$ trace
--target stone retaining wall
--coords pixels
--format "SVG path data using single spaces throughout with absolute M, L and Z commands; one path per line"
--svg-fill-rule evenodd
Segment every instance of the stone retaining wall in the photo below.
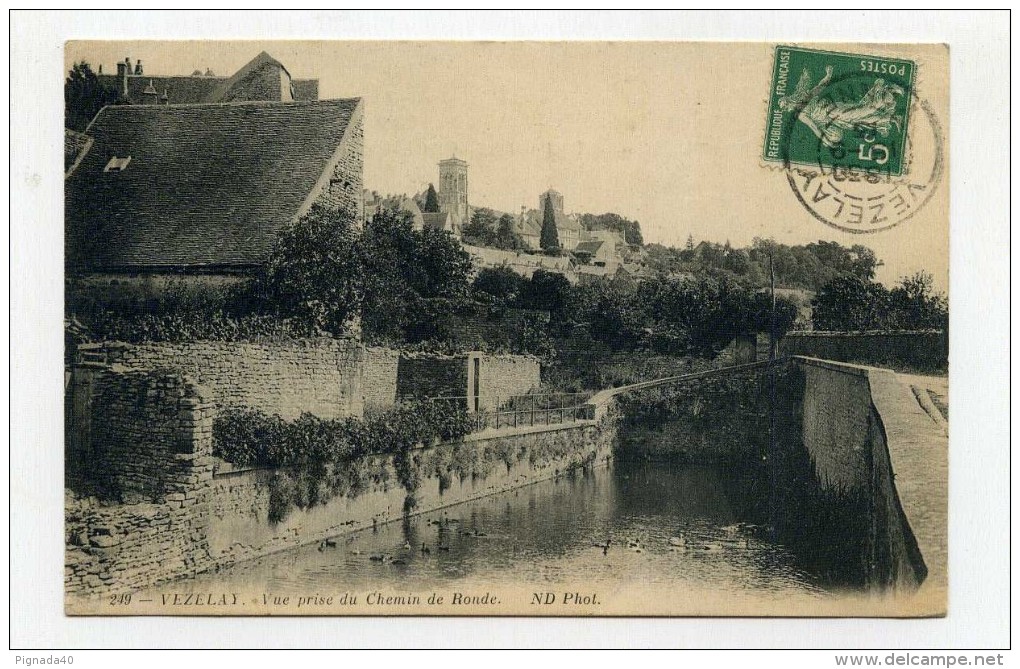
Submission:
M 171 369 L 185 375 L 206 389 L 208 399 L 218 408 L 249 407 L 292 420 L 305 411 L 326 419 L 362 415 L 363 410 L 361 379 L 361 344 L 354 340 L 319 338 L 261 343 L 245 343 L 218 341 L 204 341 L 177 343 L 106 344 L 106 362 L 141 369 Z
M 66 550 L 65 585 L 68 613 L 95 612 L 93 599 L 105 593 L 129 591 L 402 517 L 403 512 L 420 513 L 553 477 L 573 468 L 603 462 L 610 457 L 616 428 L 613 420 L 479 433 L 452 444 L 440 444 L 412 452 L 410 461 L 420 482 L 410 495 L 400 482 L 393 456 L 370 456 L 346 465 L 345 489 L 322 503 L 303 508 L 291 505 L 276 521 L 270 519 L 275 478 L 296 476 L 292 470 L 237 471 L 214 475 L 211 427 L 217 404 L 204 396 L 204 390 L 173 370 L 133 370 L 106 370 L 95 384 L 95 403 L 109 419 L 101 429 L 94 425 L 88 458 L 109 471 L 105 476 L 93 470 L 89 476 L 106 486 L 68 490 L 65 515 Z

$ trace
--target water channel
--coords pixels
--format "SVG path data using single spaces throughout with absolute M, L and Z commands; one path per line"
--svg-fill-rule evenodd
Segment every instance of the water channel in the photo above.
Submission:
M 209 589 L 290 593 L 396 590 L 412 592 L 440 587 L 521 584 L 534 588 L 583 583 L 592 588 L 620 588 L 632 582 L 646 588 L 770 598 L 826 598 L 839 589 L 810 567 L 811 561 L 771 537 L 765 526 L 752 522 L 755 504 L 748 487 L 721 466 L 681 465 L 670 462 L 633 462 L 618 460 L 610 464 L 377 527 L 320 544 L 301 547 L 173 583 L 174 592 L 201 592 Z

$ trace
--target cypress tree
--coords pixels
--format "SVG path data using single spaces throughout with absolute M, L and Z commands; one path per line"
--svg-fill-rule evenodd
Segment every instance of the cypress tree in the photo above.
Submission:
M 544 250 L 550 250 L 559 249 L 559 243 L 554 212 L 551 196 L 547 196 L 544 205 L 543 221 L 540 236 L 540 247 Z
M 426 194 L 424 208 L 424 213 L 440 213 L 440 206 L 437 194 L 432 183 L 430 183 Z

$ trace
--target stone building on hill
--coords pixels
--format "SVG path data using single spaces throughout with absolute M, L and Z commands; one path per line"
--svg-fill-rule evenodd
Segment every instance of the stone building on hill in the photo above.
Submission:
M 537 249 L 541 247 L 540 243 L 541 231 L 544 215 L 545 202 L 548 197 L 552 200 L 554 218 L 556 223 L 558 240 L 561 248 L 566 251 L 572 251 L 582 239 L 582 227 L 576 217 L 568 215 L 564 212 L 564 200 L 563 195 L 556 191 L 551 189 L 539 195 L 539 207 L 535 209 L 528 209 L 522 205 L 521 213 L 516 220 L 516 232 L 533 248 Z
M 238 102 L 223 104 L 105 106 L 86 130 L 90 142 L 65 178 L 65 245 L 68 272 L 102 281 L 160 275 L 203 277 L 235 276 L 265 262 L 279 232 L 315 205 L 351 212 L 359 223 L 363 218 L 363 108 L 360 98 L 319 101 L 279 102 Z
M 121 101 L 134 105 L 219 103 L 253 101 L 270 101 L 283 102 L 318 99 L 318 79 L 302 80 L 293 79 L 286 67 L 263 51 L 231 76 L 215 76 L 208 70 L 204 74 L 197 70 L 191 75 L 161 75 L 145 74 L 142 62 L 138 60 L 132 68 L 130 57 L 117 64 L 117 74 L 98 74 L 100 84 L 116 93 Z

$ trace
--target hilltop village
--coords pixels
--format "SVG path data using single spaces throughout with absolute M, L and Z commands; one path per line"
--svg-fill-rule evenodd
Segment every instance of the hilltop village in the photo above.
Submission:
M 945 370 L 947 303 L 922 273 L 890 289 L 873 281 L 879 260 L 869 248 L 822 241 L 794 247 L 758 238 L 747 248 L 689 238 L 682 249 L 644 242 L 639 224 L 618 213 L 570 213 L 568 195 L 551 188 L 507 212 L 474 205 L 466 159 L 440 159 L 435 182 L 415 194 L 380 194 L 364 183 L 366 106 L 360 98 L 320 99 L 318 80 L 294 78 L 284 64 L 263 52 L 232 74 L 219 76 L 206 67 L 181 76 L 153 74 L 127 57 L 111 71 L 75 62 L 65 82 L 65 584 L 69 611 L 95 612 L 99 594 L 128 592 L 307 544 L 336 550 L 338 536 L 405 518 L 400 544 L 364 555 L 370 569 L 408 565 L 412 545 L 420 556 L 458 552 L 452 535 L 415 535 L 411 516 L 603 465 L 624 447 L 636 459 L 674 455 L 684 462 L 739 455 L 750 475 L 769 482 L 763 382 L 774 383 L 778 363 L 795 400 L 803 373 L 786 356 L 793 353 L 885 363 L 927 372 Z M 854 461 L 836 473 L 858 475 L 874 458 L 857 448 Z M 464 528 L 456 540 L 466 545 L 486 537 L 485 527 Z M 835 536 L 846 531 L 840 516 L 818 508 Z M 665 384 L 643 400 L 623 397 L 650 384 Z M 819 494 L 789 503 L 795 509 L 829 498 Z M 783 420 L 801 420 L 793 402 Z M 844 399 L 835 381 L 821 388 Z M 856 386 L 865 413 L 871 400 Z M 946 396 L 930 396 L 934 412 Z

